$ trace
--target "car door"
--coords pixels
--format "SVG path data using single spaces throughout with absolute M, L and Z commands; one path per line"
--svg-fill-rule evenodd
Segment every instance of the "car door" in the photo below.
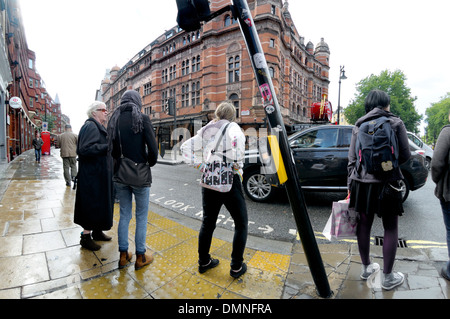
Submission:
M 290 143 L 295 163 L 299 176 L 302 187 L 315 188 L 321 189 L 331 187 L 339 187 L 342 182 L 343 174 L 346 178 L 346 168 L 343 172 L 343 166 L 347 167 L 341 160 L 344 156 L 345 150 L 341 151 L 340 146 L 339 126 L 329 126 L 321 126 L 312 128 L 302 132 L 291 139 Z M 348 159 L 345 156 L 345 161 Z

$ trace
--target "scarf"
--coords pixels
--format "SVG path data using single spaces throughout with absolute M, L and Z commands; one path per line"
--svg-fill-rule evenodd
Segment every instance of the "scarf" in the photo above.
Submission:
M 108 123 L 108 148 L 111 153 L 112 149 L 112 145 L 116 137 L 118 123 L 121 113 L 127 109 L 131 108 L 132 122 L 131 128 L 134 134 L 136 134 L 143 131 L 143 121 L 141 112 L 142 104 L 140 95 L 137 91 L 133 90 L 128 90 L 122 95 L 120 107 L 116 108 L 111 117 Z

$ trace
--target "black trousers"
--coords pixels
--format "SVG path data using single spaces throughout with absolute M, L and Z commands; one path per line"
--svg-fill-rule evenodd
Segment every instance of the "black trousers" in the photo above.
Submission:
M 203 209 L 203 220 L 199 235 L 199 244 L 198 248 L 199 258 L 199 264 L 204 265 L 208 263 L 211 257 L 209 253 L 211 245 L 214 230 L 216 226 L 218 215 L 223 204 L 229 212 L 234 221 L 235 227 L 231 258 L 231 268 L 237 270 L 242 266 L 244 252 L 246 244 L 248 231 L 248 219 L 246 203 L 243 193 L 242 186 L 239 176 L 235 175 L 233 181 L 232 189 L 228 193 L 223 193 L 208 189 L 202 187 Z

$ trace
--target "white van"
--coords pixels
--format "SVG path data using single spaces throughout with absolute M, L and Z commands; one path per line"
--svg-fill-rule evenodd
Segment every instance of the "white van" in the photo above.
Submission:
M 430 168 L 431 160 L 433 156 L 433 149 L 422 141 L 422 140 L 413 133 L 409 132 L 407 132 L 408 137 L 412 142 L 425 151 L 425 159 L 426 157 L 425 165 L 429 170 Z

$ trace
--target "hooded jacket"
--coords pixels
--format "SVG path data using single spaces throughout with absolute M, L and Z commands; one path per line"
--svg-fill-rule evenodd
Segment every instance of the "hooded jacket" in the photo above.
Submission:
M 126 157 L 137 163 L 148 163 L 151 167 L 156 164 L 158 155 L 158 149 L 153 127 L 149 117 L 140 111 L 142 106 L 140 95 L 135 90 L 131 90 L 124 93 L 122 97 L 121 104 L 119 108 L 115 110 L 108 125 L 109 148 L 114 159 L 120 158 L 121 153 Z
M 435 192 L 435 196 L 444 202 L 450 202 L 450 187 L 449 164 L 450 140 L 450 125 L 446 125 L 448 126 L 444 126 L 440 133 L 436 143 L 431 164 L 431 174 L 432 180 L 436 183 Z
M 399 148 L 399 165 L 407 161 L 411 155 L 406 129 L 402 120 L 397 116 L 390 112 L 375 107 L 374 109 L 356 121 L 354 129 L 353 127 L 351 142 L 348 157 L 348 188 L 350 191 L 352 179 L 358 181 L 365 183 L 382 183 L 383 181 L 365 171 L 364 166 L 360 172 L 357 172 L 356 167 L 356 163 L 357 159 L 355 147 L 359 128 L 364 122 L 384 116 L 389 118 L 391 126 L 397 136 Z M 391 180 L 400 180 L 404 178 L 399 167 L 393 173 Z

